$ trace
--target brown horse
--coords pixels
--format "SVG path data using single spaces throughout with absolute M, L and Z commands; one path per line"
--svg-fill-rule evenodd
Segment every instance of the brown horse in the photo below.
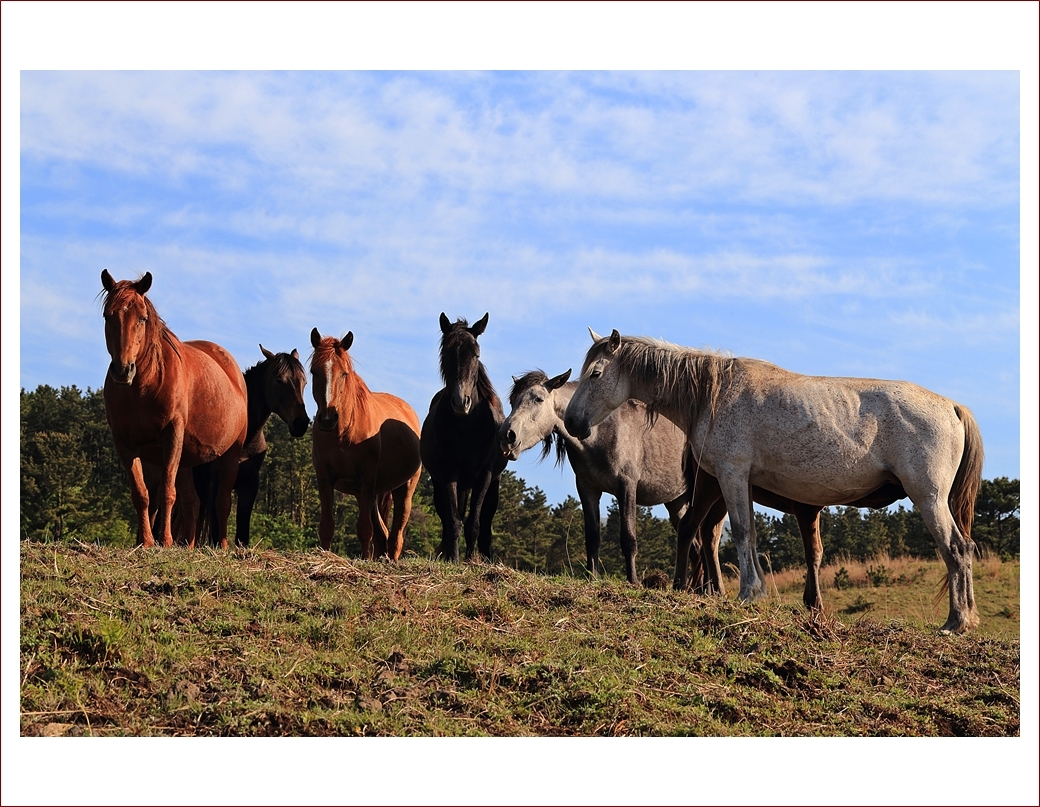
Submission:
M 406 402 L 388 393 L 373 393 L 354 371 L 348 351 L 354 341 L 351 331 L 340 341 L 331 336 L 323 337 L 315 327 L 310 334 L 314 350 L 310 367 L 314 383 L 313 394 L 318 407 L 312 432 L 312 453 L 321 508 L 319 539 L 323 549 L 330 550 L 335 526 L 333 510 L 336 490 L 356 496 L 359 509 L 357 529 L 364 560 L 385 556 L 397 561 L 403 549 L 404 532 L 410 513 L 413 493 L 418 483 L 421 471 L 419 444 L 420 423 L 416 413 Z M 393 523 L 388 532 L 386 525 L 391 495 L 393 500 Z M 375 545 L 373 554 L 373 534 L 376 529 Z
M 111 357 L 104 387 L 106 414 L 118 455 L 130 479 L 131 497 L 138 516 L 138 541 L 145 546 L 154 546 L 144 465 L 154 466 L 161 476 L 157 486 L 161 501 L 157 528 L 164 546 L 172 545 L 171 517 L 178 490 L 194 491 L 191 469 L 200 464 L 216 461 L 219 484 L 217 496 L 217 524 L 219 545 L 226 548 L 226 524 L 231 506 L 231 493 L 247 428 L 247 395 L 243 374 L 233 357 L 223 348 L 209 341 L 181 342 L 167 327 L 146 295 L 153 280 L 149 272 L 137 281 L 115 281 L 106 269 L 102 273 L 106 346 Z M 198 511 L 197 497 L 190 503 L 184 542 L 194 546 L 194 518 Z

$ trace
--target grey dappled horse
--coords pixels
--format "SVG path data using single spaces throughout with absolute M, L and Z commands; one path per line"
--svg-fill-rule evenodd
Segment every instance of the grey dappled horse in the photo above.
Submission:
M 625 559 L 626 575 L 630 583 L 639 584 L 635 565 L 637 550 L 636 527 L 637 505 L 650 506 L 664 503 L 675 528 L 689 505 L 693 479 L 691 466 L 683 460 L 686 444 L 685 434 L 668 420 L 660 420 L 651 428 L 647 427 L 645 405 L 631 400 L 592 430 L 589 437 L 579 442 L 563 428 L 563 415 L 578 382 L 565 383 L 571 371 L 567 371 L 551 380 L 542 371 L 533 371 L 515 379 L 510 395 L 511 412 L 499 429 L 499 441 L 504 454 L 513 461 L 524 451 L 542 443 L 542 459 L 555 447 L 558 464 L 566 456 L 575 474 L 576 485 L 583 511 L 587 560 L 590 573 L 596 574 L 603 571 L 599 560 L 600 536 L 600 500 L 603 493 L 614 495 L 619 505 L 621 546 Z
M 755 538 L 750 489 L 754 484 L 786 497 L 822 507 L 850 503 L 887 485 L 899 485 L 921 512 L 946 564 L 950 611 L 942 631 L 962 633 L 978 625 L 972 578 L 973 542 L 970 535 L 975 500 L 981 481 L 983 450 L 977 423 L 965 407 L 909 382 L 799 375 L 760 360 L 729 357 L 642 337 L 622 337 L 615 329 L 608 338 L 596 337 L 585 359 L 578 386 L 565 413 L 566 430 L 582 438 L 631 397 L 646 402 L 651 419 L 660 413 L 683 426 L 698 465 L 717 479 L 730 519 L 740 567 L 740 598 L 746 601 L 763 597 L 766 589 L 754 559 Z

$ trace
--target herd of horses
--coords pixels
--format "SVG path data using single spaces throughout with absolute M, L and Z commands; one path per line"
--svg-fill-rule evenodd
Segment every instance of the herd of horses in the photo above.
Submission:
M 796 375 L 766 362 L 687 348 L 646 337 L 594 334 L 577 381 L 536 371 L 513 378 L 507 417 L 480 357 L 478 339 L 488 326 L 488 313 L 472 325 L 440 314 L 440 372 L 445 386 L 434 395 L 424 422 L 405 401 L 386 392 L 372 392 L 352 368 L 350 331 L 341 339 L 311 330 L 310 374 L 317 411 L 312 428 L 312 454 L 321 508 L 318 536 L 323 550 L 332 547 L 336 491 L 356 497 L 362 557 L 399 559 L 415 490 L 424 466 L 430 476 L 442 529 L 439 556 L 458 562 L 460 537 L 465 537 L 465 558 L 491 559 L 492 520 L 498 505 L 500 476 L 508 461 L 535 446 L 572 466 L 584 515 L 587 563 L 590 574 L 600 571 L 600 498 L 604 492 L 618 499 L 626 577 L 636 585 L 636 507 L 663 504 L 678 534 L 674 586 L 706 593 L 724 591 L 717 550 L 727 512 L 738 557 L 742 601 L 763 598 L 766 587 L 756 548 L 752 502 L 795 515 L 804 543 L 807 571 L 803 601 L 811 609 L 821 609 L 819 517 L 825 506 L 885 507 L 906 496 L 918 507 L 946 565 L 950 610 L 943 632 L 962 633 L 978 625 L 972 579 L 974 503 L 981 483 L 982 443 L 977 424 L 967 408 L 909 382 Z M 153 277 L 115 281 L 106 269 L 102 277 L 106 345 L 111 358 L 104 387 L 105 410 L 116 450 L 129 479 L 140 545 L 193 543 L 208 530 L 214 543 L 225 548 L 233 491 L 238 493 L 235 543 L 248 547 L 250 518 L 265 452 L 264 426 L 274 413 L 300 438 L 311 424 L 303 401 L 307 374 L 297 352 L 272 354 L 243 373 L 230 353 L 210 341 L 180 341 L 161 319 L 147 295 Z

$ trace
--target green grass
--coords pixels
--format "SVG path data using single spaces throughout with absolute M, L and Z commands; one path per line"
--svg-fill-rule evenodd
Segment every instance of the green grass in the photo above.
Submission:
M 665 590 L 631 588 L 621 581 L 539 576 L 484 564 L 451 565 L 414 559 L 395 564 L 353 561 L 326 553 L 232 552 L 120 549 L 21 543 L 21 734 L 137 735 L 658 736 L 852 736 L 1018 735 L 1019 729 L 1019 652 L 1016 599 L 1011 616 L 983 615 L 983 631 L 964 637 L 940 636 L 931 613 L 896 614 L 895 594 L 879 606 L 878 589 L 825 590 L 829 614 L 813 619 L 800 604 L 800 590 L 749 606 L 724 598 L 701 599 Z M 858 594 L 876 602 L 870 609 L 847 616 L 841 596 Z M 1014 625 L 1014 635 L 987 637 L 984 626 L 997 620 Z

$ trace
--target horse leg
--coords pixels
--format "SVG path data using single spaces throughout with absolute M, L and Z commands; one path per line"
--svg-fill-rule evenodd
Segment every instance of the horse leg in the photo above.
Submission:
M 227 524 L 230 514 L 232 503 L 232 492 L 236 483 L 239 466 L 240 445 L 235 445 L 214 462 L 214 471 L 216 475 L 216 490 L 214 500 L 215 515 L 214 538 L 219 545 L 221 549 L 227 549 Z
M 459 515 L 459 494 L 456 482 L 443 482 L 433 481 L 434 495 L 434 505 L 442 524 L 442 539 L 438 554 L 446 560 L 457 563 L 459 559 L 459 536 L 462 530 L 462 524 Z
M 239 464 L 234 490 L 238 493 L 236 516 L 236 523 L 235 542 L 237 546 L 246 547 L 250 546 L 250 532 L 251 516 L 259 490 L 260 482 L 260 469 L 267 451 L 263 451 Z
M 480 515 L 490 485 L 492 473 L 488 469 L 478 480 L 472 492 L 472 498 L 465 524 L 466 550 L 466 559 L 471 560 L 478 542 L 478 535 L 481 525 Z M 488 541 L 490 545 L 490 536 Z
M 946 497 L 933 496 L 922 500 L 912 499 L 920 510 L 926 525 L 936 541 L 940 553 L 947 567 L 947 580 L 946 585 L 949 595 L 950 609 L 947 621 L 940 630 L 945 633 L 963 633 L 977 627 L 979 618 L 974 599 L 972 566 L 975 543 L 960 531 L 955 522 Z
M 751 485 L 746 470 L 727 465 L 720 465 L 717 469 L 719 483 L 730 519 L 731 533 L 737 552 L 740 572 L 740 580 L 739 599 L 746 602 L 763 598 L 766 594 L 765 582 L 760 572 L 760 566 L 756 556 L 756 539 L 752 509 Z
M 173 545 L 172 524 L 172 510 L 177 498 L 177 489 L 176 484 L 183 444 L 184 430 L 183 420 L 176 416 L 162 432 L 160 438 L 162 446 L 163 470 L 162 486 L 163 494 L 160 513 L 160 528 L 163 546 L 168 547 Z
M 177 481 L 178 497 L 172 516 L 171 531 L 177 544 L 193 550 L 200 525 L 206 514 L 205 509 L 194 484 L 193 469 L 189 468 L 182 468 L 178 470 Z
M 492 524 L 499 503 L 500 477 L 492 476 L 480 510 L 478 541 L 478 549 L 485 560 L 489 562 L 492 560 L 491 552 L 492 530 Z
M 403 551 L 404 541 L 404 531 L 410 517 L 413 495 L 420 478 L 420 472 L 419 471 L 404 485 L 400 486 L 393 491 L 393 519 L 390 536 L 386 550 L 387 555 L 391 560 L 398 561 Z
M 700 587 L 700 592 L 705 594 L 724 593 L 721 569 L 718 558 L 718 549 L 726 514 L 725 503 L 721 496 L 714 502 L 699 526 L 700 551 L 699 561 L 703 571 Z M 710 537 L 705 541 L 706 531 L 710 527 Z
M 583 515 L 585 542 L 587 557 L 587 564 L 590 575 L 596 578 L 602 571 L 602 567 L 599 557 L 601 538 L 601 527 L 600 508 L 601 492 L 590 489 L 576 478 L 576 485 L 581 503 Z
M 819 571 L 822 560 L 822 543 L 819 530 L 819 521 L 822 508 L 808 505 L 801 505 L 796 508 L 795 515 L 803 542 L 807 570 L 803 601 L 807 608 L 813 611 L 822 610 L 822 598 L 819 581 Z
M 683 591 L 689 586 L 688 563 L 691 556 L 691 549 L 696 541 L 700 541 L 695 558 L 703 556 L 703 539 L 701 535 L 701 525 L 706 515 L 721 495 L 717 480 L 712 476 L 698 469 L 694 485 L 694 493 L 691 504 L 680 521 L 677 537 L 676 564 L 673 588 L 678 591 Z M 702 573 L 697 568 L 698 578 Z
M 320 505 L 320 515 L 318 533 L 321 548 L 326 551 L 331 551 L 332 540 L 335 529 L 334 507 L 335 503 L 335 491 L 332 480 L 324 473 L 317 473 L 317 488 Z
M 630 584 L 639 586 L 640 582 L 636 570 L 636 557 L 638 552 L 636 528 L 638 509 L 636 502 L 636 486 L 623 478 L 619 483 L 616 497 L 619 508 L 620 543 L 625 562 L 626 578 Z
M 154 512 L 150 513 L 150 504 L 148 488 L 146 484 L 142 462 L 139 457 L 121 457 L 120 458 L 129 477 L 131 500 L 138 516 L 138 544 L 147 547 L 154 547 L 154 540 L 152 530 L 152 518 Z
M 386 525 L 389 515 L 391 498 L 389 493 L 375 495 L 372 502 L 371 511 L 372 537 L 371 541 L 372 551 L 372 559 L 379 559 L 385 557 L 387 553 L 388 530 Z
M 361 559 L 368 560 L 373 560 L 373 536 L 375 529 L 375 522 L 380 519 L 378 511 L 379 498 L 374 491 L 364 491 L 357 494 L 358 515 L 357 520 L 357 533 L 361 548 Z

